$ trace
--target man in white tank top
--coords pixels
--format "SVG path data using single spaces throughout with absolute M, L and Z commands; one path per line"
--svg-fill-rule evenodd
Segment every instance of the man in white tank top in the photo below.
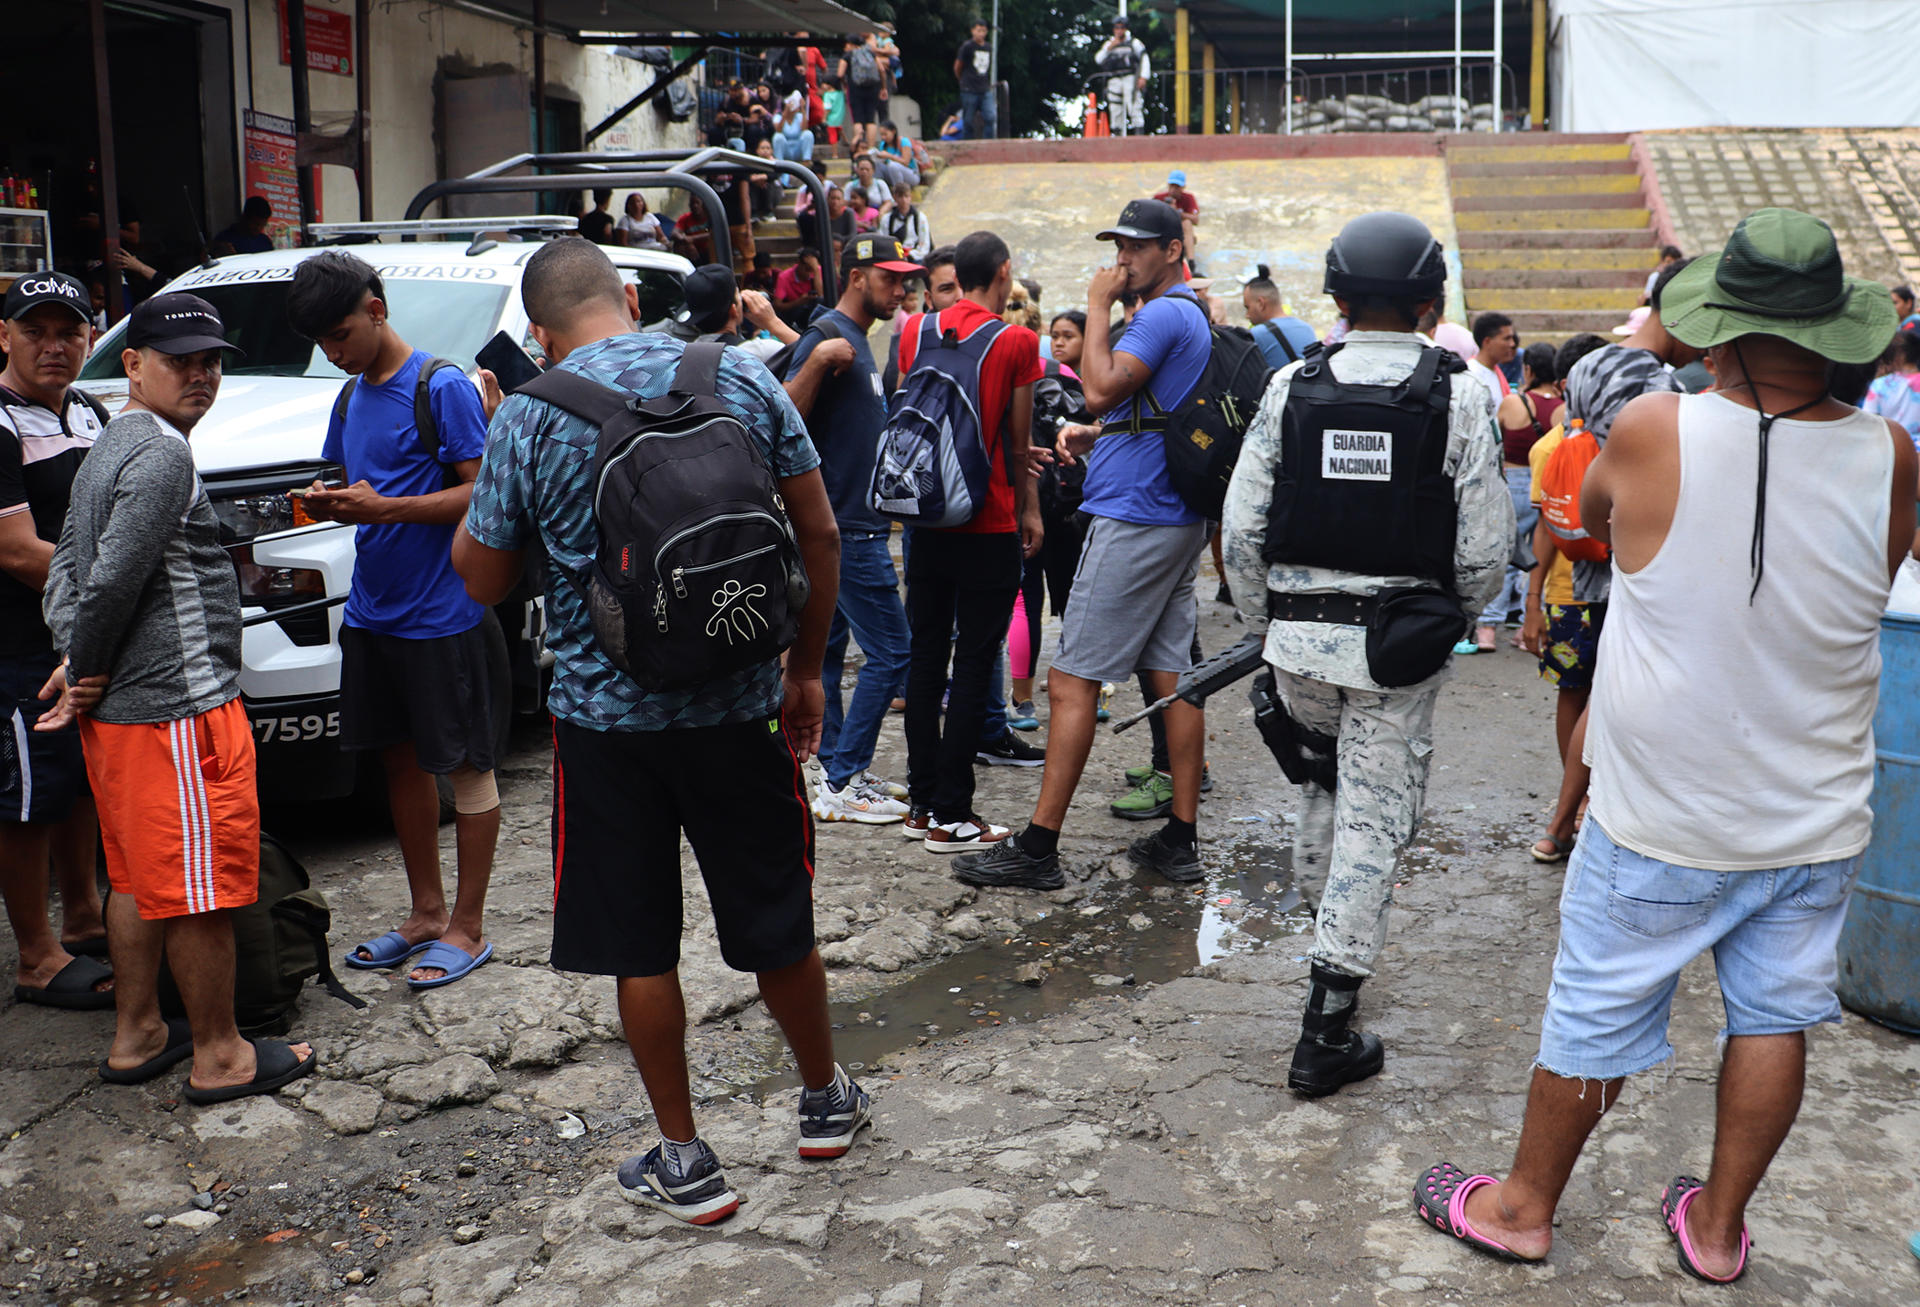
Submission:
M 1796 1118 L 1804 1082 L 1806 1029 L 1837 1019 L 1835 947 L 1869 833 L 1880 622 L 1892 576 L 1914 541 L 1917 457 L 1903 429 L 1829 397 L 1830 364 L 1871 362 L 1894 334 L 1893 306 L 1877 284 L 1845 276 L 1830 228 L 1807 214 L 1767 208 L 1745 218 L 1718 256 L 1699 259 L 1666 287 L 1663 315 L 1673 336 L 1707 352 L 1720 389 L 1711 395 L 1644 395 L 1622 410 L 1582 489 L 1582 520 L 1614 545 L 1615 574 L 1585 753 L 1593 771 L 1591 811 L 1563 886 L 1561 935 L 1519 1150 L 1505 1182 L 1437 1165 L 1414 1186 L 1422 1217 L 1456 1238 L 1507 1258 L 1544 1259 L 1558 1201 L 1586 1138 L 1629 1076 L 1671 1058 L 1666 1025 L 1680 970 L 1711 949 L 1727 1013 L 1713 1169 L 1705 1181 L 1675 1177 L 1659 1203 L 1685 1272 L 1716 1283 L 1737 1279 L 1747 1267 L 1746 1204 Z

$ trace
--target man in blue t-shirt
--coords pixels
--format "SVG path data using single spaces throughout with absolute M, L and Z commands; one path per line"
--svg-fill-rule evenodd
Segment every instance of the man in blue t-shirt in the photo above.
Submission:
M 1317 342 L 1317 336 L 1312 327 L 1300 319 L 1287 313 L 1282 296 L 1266 264 L 1259 264 L 1254 278 L 1244 284 L 1242 299 L 1252 335 L 1268 365 L 1276 371 L 1302 358 L 1309 347 Z
M 1116 242 L 1115 265 L 1097 270 L 1091 281 L 1080 372 L 1088 411 L 1104 414 L 1099 424 L 1064 426 L 1056 447 L 1088 464 L 1081 509 L 1092 517 L 1050 672 L 1050 733 L 1041 795 L 1027 830 L 987 852 L 962 859 L 955 875 L 977 886 L 1057 886 L 1057 839 L 1092 745 L 1101 685 L 1142 673 L 1156 698 L 1172 694 L 1179 675 L 1191 669 L 1197 619 L 1193 585 L 1210 527 L 1176 494 L 1169 477 L 1158 418 L 1186 403 L 1205 372 L 1212 348 L 1208 316 L 1184 284 L 1184 249 L 1180 213 L 1158 200 L 1135 200 L 1098 239 Z M 1172 794 L 1168 825 L 1129 846 L 1131 860 L 1181 884 L 1201 880 L 1195 825 L 1203 764 L 1204 720 L 1200 709 L 1180 702 L 1165 711 Z M 1132 292 L 1141 303 L 1118 349 L 1110 347 L 1109 323 L 1122 292 Z
M 348 253 L 328 252 L 300 263 L 286 295 L 290 324 L 353 379 L 331 415 L 322 457 L 345 468 L 346 486 L 330 490 L 317 481 L 302 497 L 309 517 L 357 525 L 355 566 L 341 634 L 341 745 L 348 750 L 381 750 L 393 821 L 407 872 L 412 912 L 396 929 L 347 953 L 346 965 L 368 970 L 410 963 L 409 986 L 427 989 L 459 980 L 493 955 L 481 925 L 500 819 L 493 769 L 497 722 L 489 644 L 500 639 L 488 611 L 469 598 L 449 559 L 454 527 L 465 513 L 485 442 L 486 421 L 477 390 L 456 366 L 422 374 L 432 360 L 406 343 L 391 324 L 381 279 L 372 267 Z M 451 913 L 446 905 L 438 852 L 439 775 L 452 782 L 456 812 L 457 886 Z M 422 433 L 417 415 L 422 385 L 435 433 Z
M 796 639 L 783 657 L 676 691 L 645 691 L 603 651 L 575 578 L 593 566 L 599 548 L 592 500 L 598 430 L 542 399 L 518 393 L 494 412 L 484 464 L 454 548 L 454 564 L 476 598 L 496 600 L 512 589 L 536 540 L 542 546 L 554 674 L 549 704 L 555 722 L 553 966 L 563 970 L 615 976 L 625 1035 L 663 1137 L 658 1146 L 619 1165 L 615 1180 L 624 1199 L 692 1224 L 712 1224 L 739 1207 L 716 1155 L 696 1134 L 685 1047 L 686 1008 L 678 973 L 682 924 L 682 835 L 705 880 L 722 957 L 730 968 L 755 972 L 764 1002 L 790 1043 L 801 1078 L 798 1151 L 802 1158 L 842 1157 L 871 1116 L 870 1097 L 835 1063 L 824 968 L 813 932 L 814 829 L 801 790 L 802 763 L 819 745 L 823 701 L 820 667 L 837 591 L 838 535 L 816 453 L 794 405 L 765 368 L 736 349 L 725 349 L 715 379 L 714 397 L 737 417 L 775 477 L 812 586 Z M 533 333 L 552 366 L 644 400 L 668 393 L 686 348 L 669 335 L 633 331 L 638 296 L 597 246 L 571 238 L 552 241 L 528 260 L 520 289 Z M 729 802 L 714 802 L 715 778 L 724 778 Z
M 867 503 L 880 432 L 887 419 L 886 403 L 866 335 L 876 321 L 891 320 L 903 301 L 906 278 L 926 273 L 894 238 L 867 234 L 847 243 L 841 262 L 842 293 L 834 308 L 817 313 L 794 347 L 784 386 L 807 423 L 840 532 L 841 566 L 837 609 L 825 656 L 823 683 L 828 686 L 820 758 L 824 774 L 812 798 L 813 815 L 822 820 L 878 824 L 898 823 L 908 815 L 904 789 L 869 772 L 877 740 L 892 699 L 904 691 L 911 636 L 889 547 L 890 524 Z M 866 657 L 843 715 L 840 681 L 850 632 Z

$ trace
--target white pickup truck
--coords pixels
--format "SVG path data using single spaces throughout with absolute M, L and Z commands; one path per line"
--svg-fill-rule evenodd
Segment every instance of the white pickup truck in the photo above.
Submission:
M 259 749 L 260 792 L 265 799 L 326 799 L 349 794 L 356 786 L 356 759 L 338 749 L 341 605 L 325 603 L 348 592 L 355 553 L 353 528 L 305 521 L 286 492 L 321 475 L 338 476 L 320 457 L 331 409 L 345 378 L 316 346 L 291 331 L 285 313 L 285 294 L 296 266 L 318 248 L 226 257 L 174 279 L 164 289 L 193 293 L 213 303 L 244 358 L 229 363 L 216 404 L 192 434 L 191 447 L 236 567 L 246 616 L 298 610 L 245 628 L 241 688 Z M 413 347 L 456 362 L 471 375 L 476 351 L 501 329 L 535 353 L 519 292 L 523 266 L 540 247 L 538 241 L 367 243 L 348 248 L 380 271 L 395 327 Z M 609 246 L 607 253 L 638 288 L 643 330 L 664 330 L 683 303 L 681 286 L 692 265 L 674 254 Z M 538 601 L 526 600 L 499 609 L 520 707 L 537 706 L 543 623 Z M 116 412 L 128 394 L 121 363 L 124 321 L 99 340 L 79 385 Z

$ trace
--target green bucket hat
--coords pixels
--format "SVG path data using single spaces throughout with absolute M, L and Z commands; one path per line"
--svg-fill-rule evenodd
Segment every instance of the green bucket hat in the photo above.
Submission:
M 1846 276 L 1830 225 L 1812 215 L 1789 209 L 1765 207 L 1742 219 L 1717 258 L 1700 257 L 1671 279 L 1661 293 L 1660 318 L 1667 331 L 1685 344 L 1704 350 L 1752 333 L 1778 336 L 1836 363 L 1866 363 L 1877 359 L 1894 336 L 1898 318 L 1887 291 L 1876 281 Z

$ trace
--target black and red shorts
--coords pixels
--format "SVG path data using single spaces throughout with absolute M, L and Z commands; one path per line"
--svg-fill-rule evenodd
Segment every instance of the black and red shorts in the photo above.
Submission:
M 555 874 L 553 966 L 564 971 L 635 978 L 665 974 L 678 966 L 683 923 L 680 836 L 685 834 L 707 889 L 724 962 L 736 971 L 776 971 L 803 960 L 814 946 L 812 907 L 813 825 L 802 768 L 776 718 L 726 725 L 639 732 L 601 732 L 556 719 L 553 835 Z

